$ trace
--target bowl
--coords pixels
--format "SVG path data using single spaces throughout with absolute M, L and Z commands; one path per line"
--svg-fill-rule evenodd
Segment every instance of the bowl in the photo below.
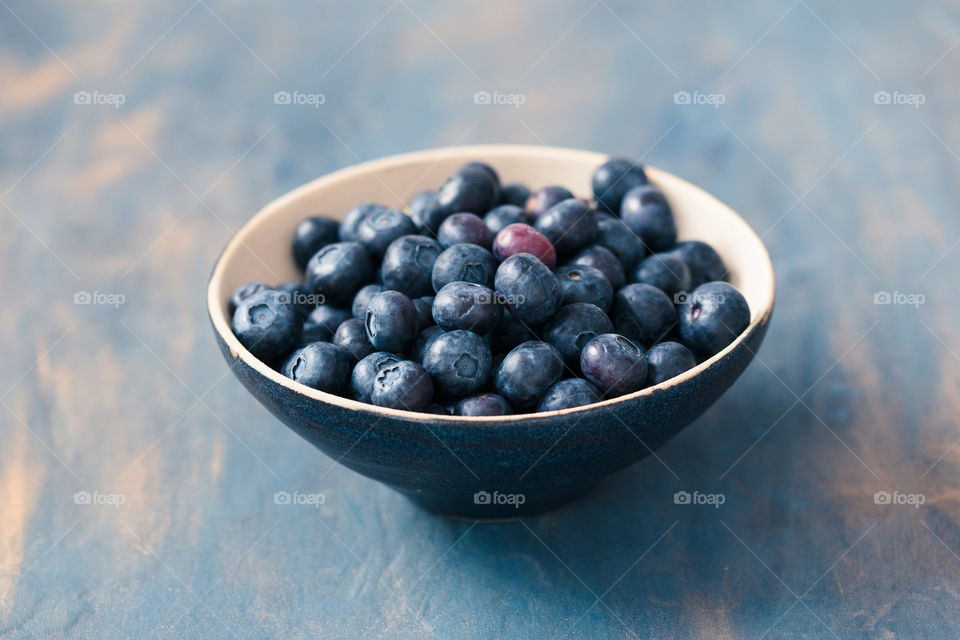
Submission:
M 268 204 L 236 233 L 218 258 L 207 288 L 209 314 L 221 352 L 242 385 L 277 418 L 331 458 L 368 477 L 384 483 L 426 509 L 445 515 L 475 519 L 498 519 L 524 516 L 551 509 L 584 494 L 600 479 L 644 458 L 697 418 L 727 390 L 751 362 L 763 339 L 774 306 L 774 275 L 768 254 L 760 238 L 736 213 L 704 191 L 668 173 L 647 166 L 649 180 L 663 191 L 674 209 L 680 240 L 697 239 L 711 243 L 729 267 L 729 280 L 747 298 L 751 312 L 750 326 L 728 347 L 696 367 L 668 381 L 625 396 L 574 409 L 511 416 L 467 417 L 425 414 L 379 407 L 319 391 L 296 383 L 254 358 L 232 333 L 228 305 L 231 291 L 247 281 L 298 281 L 303 277 L 293 260 L 290 246 L 294 228 L 305 217 L 319 214 L 341 218 L 355 203 L 374 201 L 400 208 L 418 191 L 437 188 L 461 163 L 482 159 L 498 171 L 504 183 L 519 181 L 535 187 L 561 183 L 580 195 L 590 195 L 590 176 L 608 157 L 600 153 L 542 146 L 484 145 L 433 149 L 393 156 L 353 166 L 316 179 Z

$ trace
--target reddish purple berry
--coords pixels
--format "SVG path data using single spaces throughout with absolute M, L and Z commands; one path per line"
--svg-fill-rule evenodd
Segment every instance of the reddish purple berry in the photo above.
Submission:
M 493 245 L 493 253 L 498 260 L 502 261 L 511 256 L 520 253 L 528 253 L 538 258 L 552 270 L 556 264 L 556 253 L 552 244 L 549 239 L 530 225 L 515 223 L 507 226 L 496 235 Z

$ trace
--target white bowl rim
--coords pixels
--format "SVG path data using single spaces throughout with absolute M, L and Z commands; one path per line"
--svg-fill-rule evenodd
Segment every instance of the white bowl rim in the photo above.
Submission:
M 587 405 L 559 410 L 495 416 L 464 416 L 407 411 L 378 406 L 324 392 L 293 381 L 258 359 L 242 345 L 233 332 L 223 304 L 231 292 L 222 290 L 225 270 L 231 258 L 243 245 L 244 235 L 258 222 L 306 194 L 333 182 L 363 174 L 380 172 L 412 162 L 435 162 L 449 159 L 480 160 L 491 155 L 510 155 L 522 157 L 539 158 L 547 151 L 553 156 L 568 155 L 582 161 L 586 155 L 595 155 L 596 167 L 614 156 L 603 153 L 541 145 L 481 144 L 436 148 L 398 154 L 356 164 L 326 174 L 290 191 L 269 203 L 248 220 L 230 239 L 218 258 L 207 286 L 208 313 L 217 332 L 224 341 L 234 359 L 239 359 L 266 378 L 302 396 L 349 410 L 368 413 L 382 418 L 391 417 L 395 419 L 462 423 L 506 425 L 524 421 L 548 419 L 573 414 L 608 409 L 614 405 L 642 398 L 687 381 L 714 365 L 738 347 L 750 335 L 769 320 L 774 304 L 776 283 L 772 264 L 763 241 L 743 219 L 726 205 L 702 189 L 680 178 L 649 165 L 643 167 L 655 183 L 658 178 L 668 177 L 685 188 L 695 190 L 738 219 L 762 251 L 766 275 L 770 283 L 769 295 L 747 328 L 726 348 L 696 366 L 673 378 L 630 394 Z

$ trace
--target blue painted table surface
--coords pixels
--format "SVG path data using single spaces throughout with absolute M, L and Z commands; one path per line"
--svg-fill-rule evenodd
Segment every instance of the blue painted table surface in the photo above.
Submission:
M 5 301 L 0 322 L 0 638 L 601 638 L 955 638 L 960 636 L 960 435 L 957 175 L 960 168 L 960 3 L 802 0 L 769 2 L 524 2 L 265 3 L 183 0 L 166 3 L 1 0 L 0 9 L 0 261 Z M 767 242 L 778 276 L 778 306 L 767 341 L 749 371 L 709 412 L 653 456 L 603 483 L 587 499 L 542 517 L 497 525 L 439 519 L 323 456 L 266 413 L 225 369 L 205 317 L 204 286 L 213 262 L 230 235 L 262 205 L 304 181 L 356 162 L 413 149 L 479 142 L 551 144 L 633 155 L 703 186 L 740 212 Z M 275 492 L 323 493 L 323 505 L 274 503 Z M 679 490 L 716 504 L 674 504 Z

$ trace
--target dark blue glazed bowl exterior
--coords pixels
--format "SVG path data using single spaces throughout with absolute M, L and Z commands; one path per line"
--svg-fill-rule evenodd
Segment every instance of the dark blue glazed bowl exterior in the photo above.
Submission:
M 439 420 L 420 413 L 397 419 L 323 403 L 266 378 L 230 352 L 230 347 L 218 336 L 219 348 L 243 385 L 282 422 L 333 459 L 362 474 L 390 486 L 423 507 L 442 514 L 474 519 L 507 518 L 534 514 L 556 507 L 587 492 L 597 480 L 641 460 L 698 417 L 733 384 L 753 358 L 766 332 L 767 323 L 756 325 L 732 351 L 698 375 L 631 401 L 558 416 L 526 418 L 520 423 L 486 426 L 463 420 Z
M 220 256 L 208 286 L 208 311 L 221 352 L 242 384 L 277 418 L 331 458 L 364 475 L 388 485 L 424 508 L 442 514 L 473 519 L 505 519 L 543 512 L 586 493 L 600 479 L 643 459 L 699 416 L 733 384 L 758 352 L 773 310 L 774 279 L 767 252 L 754 232 L 734 213 L 700 189 L 651 167 L 647 173 L 671 200 L 682 239 L 693 238 L 711 241 L 729 266 L 732 282 L 743 292 L 752 309 L 751 325 L 732 345 L 694 369 L 650 389 L 585 407 L 519 416 L 469 418 L 391 410 L 337 397 L 296 384 L 255 359 L 231 333 L 228 305 L 230 290 L 248 281 L 295 280 L 301 276 L 290 254 L 290 237 L 299 220 L 319 212 L 339 217 L 358 201 L 376 201 L 402 208 L 400 194 L 435 187 L 461 163 L 478 159 L 490 162 L 506 181 L 521 181 L 538 186 L 558 176 L 580 176 L 575 192 L 589 193 L 589 176 L 607 157 L 590 152 L 542 147 L 492 145 L 441 149 L 402 155 L 348 168 L 317 180 L 268 205 L 238 232 Z

